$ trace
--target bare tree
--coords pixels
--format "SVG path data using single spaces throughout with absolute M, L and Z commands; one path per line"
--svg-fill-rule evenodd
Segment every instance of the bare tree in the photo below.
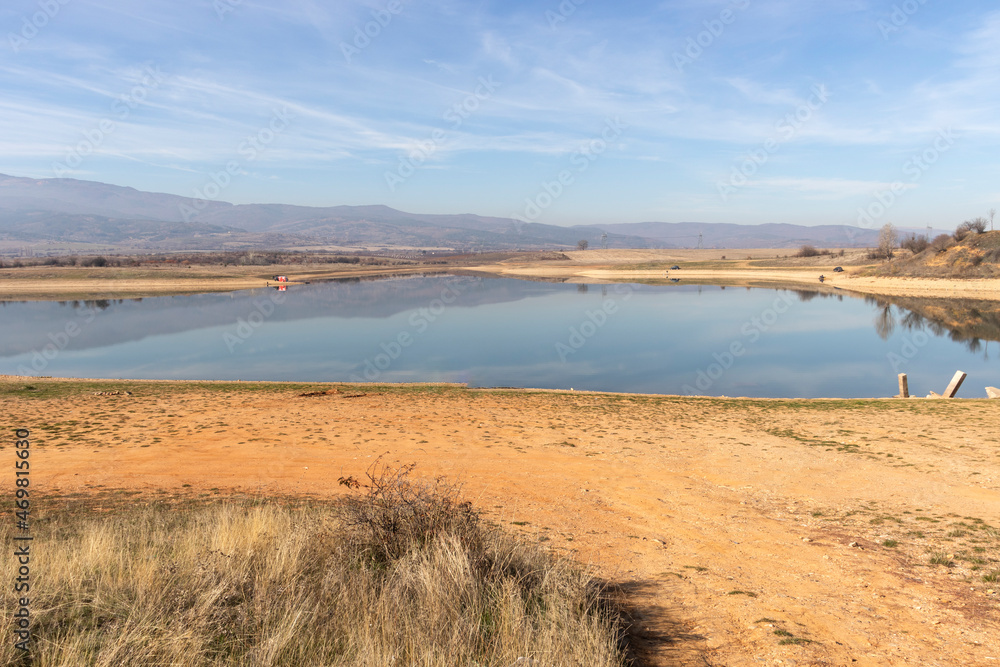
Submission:
M 579 240 L 577 244 L 577 248 L 582 251 L 587 249 L 589 245 L 588 241 L 584 239 L 580 240 Z
M 960 241 L 971 233 L 981 234 L 985 232 L 987 221 L 984 217 L 979 217 L 972 220 L 968 220 L 959 225 L 953 235 L 956 240 Z
M 879 240 L 878 251 L 880 256 L 886 259 L 892 259 L 894 255 L 895 250 L 898 246 L 898 233 L 895 227 L 890 223 L 886 223 L 881 229 L 879 235 Z
M 991 231 L 994 231 L 994 227 L 993 225 L 994 219 L 996 212 L 996 208 L 991 208 L 988 212 L 990 219 L 990 227 Z

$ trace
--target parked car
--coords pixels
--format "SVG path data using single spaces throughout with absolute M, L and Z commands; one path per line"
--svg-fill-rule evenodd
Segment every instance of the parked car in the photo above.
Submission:
M 838 266 L 833 269 L 835 273 L 836 272 L 844 272 L 844 270 L 842 267 Z
M 680 270 L 680 267 L 677 265 L 673 265 L 675 266 L 670 267 L 670 270 Z

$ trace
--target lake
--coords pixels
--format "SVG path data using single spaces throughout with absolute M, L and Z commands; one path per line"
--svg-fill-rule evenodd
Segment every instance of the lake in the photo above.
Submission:
M 897 372 L 908 373 L 912 395 L 943 391 L 958 368 L 970 374 L 958 396 L 985 397 L 984 387 L 1000 385 L 998 305 L 946 301 L 861 299 L 843 292 L 669 284 L 581 285 L 459 275 L 437 275 L 366 280 L 352 279 L 241 292 L 102 301 L 33 301 L 0 303 L 0 373 L 65 377 L 309 381 L 463 382 L 475 387 L 503 386 L 626 392 L 771 397 L 871 397 L 897 394 Z

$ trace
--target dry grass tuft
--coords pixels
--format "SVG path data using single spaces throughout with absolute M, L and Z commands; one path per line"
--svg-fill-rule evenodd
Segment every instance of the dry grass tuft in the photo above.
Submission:
M 377 465 L 369 470 L 369 485 L 343 506 L 294 508 L 246 501 L 181 510 L 159 507 L 123 508 L 113 513 L 56 514 L 35 522 L 31 598 L 35 666 L 224 665 L 287 666 L 328 665 L 493 665 L 506 667 L 527 656 L 547 665 L 625 665 L 620 616 L 594 581 L 577 569 L 486 524 L 442 479 L 428 484 L 409 479 L 410 467 L 395 470 Z M 19 657 L 9 640 L 0 647 L 0 663 L 17 665 Z M 11 586 L 2 593 L 4 609 L 14 608 Z M 12 559 L 3 559 L 6 580 L 13 581 Z

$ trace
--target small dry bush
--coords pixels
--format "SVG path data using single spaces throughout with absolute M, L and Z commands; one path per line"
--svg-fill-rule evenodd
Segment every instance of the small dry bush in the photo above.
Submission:
M 794 257 L 811 257 L 831 255 L 831 251 L 827 249 L 820 250 L 810 245 L 802 245 L 799 250 L 795 253 Z
M 975 219 L 965 221 L 958 226 L 953 234 L 955 241 L 962 241 L 971 234 L 981 234 L 985 232 L 988 221 L 984 218 L 980 217 Z
M 921 235 L 911 234 L 901 242 L 900 247 L 909 251 L 915 255 L 920 253 L 927 249 L 931 243 L 929 239 L 926 235 Z
M 934 238 L 930 245 L 930 246 L 935 252 L 940 253 L 948 249 L 952 242 L 952 236 L 948 234 L 940 234 Z
M 54 515 L 35 523 L 31 591 L 33 663 L 38 666 L 252 665 L 256 666 L 385 665 L 513 665 L 519 657 L 531 657 L 546 665 L 625 665 L 621 616 L 593 580 L 574 567 L 485 524 L 469 506 L 458 502 L 456 490 L 441 481 L 422 483 L 409 480 L 410 468 L 369 470 L 369 484 L 344 506 L 295 508 L 247 501 L 180 510 L 163 507 L 125 508 L 104 514 Z M 0 648 L 0 664 L 28 664 L 8 639 Z M 4 587 L 3 608 L 15 609 L 12 587 Z M 12 558 L 3 565 L 6 581 L 14 581 Z M 13 637 L 9 613 L 4 636 Z

